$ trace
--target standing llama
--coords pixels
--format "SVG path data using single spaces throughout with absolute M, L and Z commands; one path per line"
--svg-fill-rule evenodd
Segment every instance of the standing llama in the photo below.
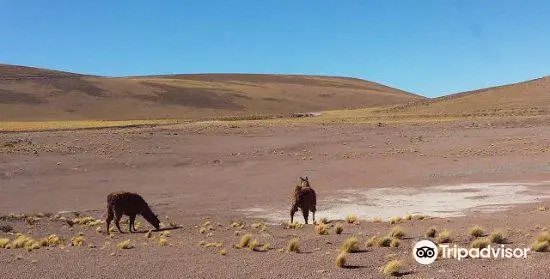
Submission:
M 158 230 L 160 227 L 160 222 L 157 216 L 152 211 L 143 198 L 138 194 L 127 192 L 114 192 L 107 195 L 107 208 L 106 231 L 108 234 L 111 221 L 114 219 L 116 227 L 120 233 L 122 233 L 119 222 L 123 214 L 129 216 L 129 221 L 128 225 L 130 233 L 137 231 L 134 225 L 136 215 L 140 214 L 145 219 Z
M 301 185 L 297 185 L 295 188 L 292 201 L 292 206 L 290 211 L 291 223 L 293 223 L 294 214 L 298 211 L 299 207 L 301 210 L 306 224 L 308 224 L 309 211 L 313 212 L 313 222 L 315 222 L 316 202 L 316 192 L 311 188 L 307 175 L 305 178 L 300 177 L 301 181 Z

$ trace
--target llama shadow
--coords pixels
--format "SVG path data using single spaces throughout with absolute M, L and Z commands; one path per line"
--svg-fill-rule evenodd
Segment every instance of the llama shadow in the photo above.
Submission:
M 366 266 L 360 265 L 347 265 L 343 268 L 348 269 L 352 269 L 350 270 L 359 269 L 366 268 Z
M 183 226 L 174 226 L 176 227 L 172 227 L 156 229 L 151 230 L 152 232 L 169 231 L 183 228 Z M 134 233 L 146 233 L 150 231 L 148 230 L 139 230 L 137 231 L 132 232 Z

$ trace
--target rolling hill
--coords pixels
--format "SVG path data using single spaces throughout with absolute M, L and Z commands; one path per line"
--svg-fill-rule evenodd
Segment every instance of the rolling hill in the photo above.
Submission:
M 547 115 L 550 111 L 550 76 L 546 76 L 538 79 L 512 84 L 482 89 L 449 95 L 437 98 L 420 100 L 407 104 L 395 106 L 382 110 L 389 113 L 400 114 L 454 116 L 515 116 L 538 115 Z
M 206 119 L 227 116 L 262 115 L 285 115 L 291 113 L 306 112 L 335 109 L 347 109 L 394 105 L 425 99 L 423 97 L 376 83 L 353 78 L 318 76 L 256 74 L 197 74 L 115 77 L 106 77 L 86 75 L 22 66 L 0 64 L 0 120 L 7 121 L 83 120 L 94 119 L 115 120 L 173 118 Z

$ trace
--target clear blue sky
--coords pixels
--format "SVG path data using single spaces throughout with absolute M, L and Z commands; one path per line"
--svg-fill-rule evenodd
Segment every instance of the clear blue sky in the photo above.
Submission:
M 17 64 L 111 76 L 171 73 L 237 72 L 246 73 L 281 73 L 351 76 L 378 82 L 427 96 L 433 96 L 526 80 L 550 74 L 550 1 L 467 1 L 463 0 L 401 1 L 256 0 L 154 1 L 0 0 L 0 63 Z

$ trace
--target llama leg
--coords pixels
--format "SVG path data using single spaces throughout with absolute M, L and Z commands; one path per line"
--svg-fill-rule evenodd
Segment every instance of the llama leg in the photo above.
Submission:
M 115 213 L 115 224 L 117 228 L 120 233 L 123 233 L 120 227 L 120 221 L 122 217 L 122 213 L 116 212 Z
M 134 224 L 136 217 L 136 215 L 130 215 L 129 218 L 129 230 L 132 234 L 133 231 L 136 231 Z
M 291 223 L 293 223 L 293 219 L 294 215 L 298 210 L 298 207 L 295 205 L 293 205 L 290 211 Z
M 312 211 L 313 223 L 315 223 L 315 209 L 312 209 Z
M 114 217 L 114 213 L 113 212 L 109 207 L 107 211 L 106 228 L 106 234 L 109 234 L 110 224 Z
M 302 209 L 302 213 L 305 221 L 305 224 L 308 224 L 308 221 L 309 209 Z

